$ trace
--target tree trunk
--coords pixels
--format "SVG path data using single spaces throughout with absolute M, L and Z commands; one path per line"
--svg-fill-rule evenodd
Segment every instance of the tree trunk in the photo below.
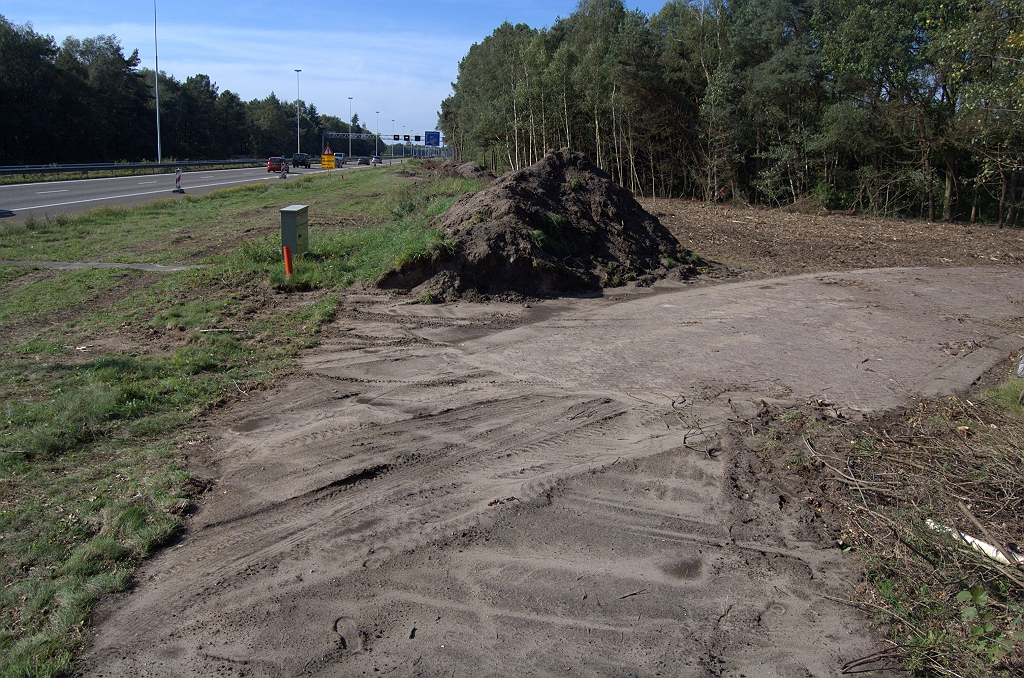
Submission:
M 653 146 L 649 138 L 649 154 L 651 174 L 652 190 L 652 200 L 656 202 L 655 166 L 654 165 Z
M 542 88 L 542 148 L 542 155 L 547 155 L 548 147 L 546 132 L 546 108 L 545 93 Z
M 974 183 L 972 207 L 971 215 L 970 219 L 971 223 L 976 223 L 978 215 L 978 205 L 980 189 L 980 177 L 976 177 Z
M 930 157 L 930 153 L 926 152 L 925 167 L 927 175 L 928 209 L 928 218 L 929 222 L 935 222 L 935 206 L 934 183 L 931 170 Z
M 953 215 L 952 205 L 953 195 L 953 173 L 948 167 L 945 176 L 945 189 L 942 221 L 947 222 L 952 221 Z
M 1006 220 L 1007 225 L 1015 227 L 1018 216 L 1017 201 L 1018 203 L 1018 181 L 1019 173 L 1017 169 L 1014 169 L 1011 175 Z
M 566 136 L 566 148 L 570 151 L 572 147 L 569 118 L 568 114 L 566 92 L 563 83 L 563 109 L 565 126 Z
M 1001 185 L 1001 191 L 998 209 L 998 227 L 1003 228 L 1005 221 L 1005 211 L 1007 192 L 1007 180 L 1005 170 L 1000 169 Z

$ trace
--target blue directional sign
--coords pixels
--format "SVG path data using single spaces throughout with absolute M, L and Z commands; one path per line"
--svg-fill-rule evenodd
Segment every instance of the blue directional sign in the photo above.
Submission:
M 425 131 L 425 146 L 429 146 L 440 147 L 440 131 Z

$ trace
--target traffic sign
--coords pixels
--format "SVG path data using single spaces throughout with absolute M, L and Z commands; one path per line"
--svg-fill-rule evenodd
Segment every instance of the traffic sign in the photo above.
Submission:
M 324 149 L 321 158 L 321 169 L 335 169 L 335 160 L 332 149 L 328 143 Z
M 410 140 L 410 135 L 404 135 L 404 140 L 405 142 L 409 142 Z
M 396 134 L 392 136 L 394 141 L 399 141 L 400 139 L 400 135 Z
M 424 142 L 426 146 L 436 147 L 440 146 L 440 131 L 426 131 L 425 134 L 425 142 Z
M 421 137 L 420 135 L 416 135 L 413 140 L 417 142 L 421 141 Z

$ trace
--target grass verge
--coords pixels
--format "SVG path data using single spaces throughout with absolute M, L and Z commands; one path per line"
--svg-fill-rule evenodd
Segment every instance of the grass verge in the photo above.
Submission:
M 189 452 L 207 444 L 196 422 L 212 410 L 270 385 L 281 372 L 292 368 L 299 350 L 315 345 L 320 328 L 335 316 L 338 288 L 371 279 L 401 260 L 427 256 L 444 241 L 428 224 L 461 194 L 480 187 L 472 182 L 408 176 L 408 165 L 400 172 L 384 168 L 350 174 L 348 178 L 311 177 L 292 183 L 234 189 L 178 203 L 160 202 L 133 209 L 107 209 L 6 231 L 0 250 L 4 258 L 73 260 L 85 255 L 103 260 L 206 261 L 213 266 L 166 274 L 119 270 L 66 271 L 0 266 L 0 360 L 0 676 L 55 676 L 69 673 L 86 640 L 91 610 L 102 595 L 124 589 L 140 561 L 178 534 L 204 484 L 187 473 Z M 301 201 L 311 205 L 310 253 L 296 261 L 297 274 L 286 280 L 280 258 L 277 207 Z

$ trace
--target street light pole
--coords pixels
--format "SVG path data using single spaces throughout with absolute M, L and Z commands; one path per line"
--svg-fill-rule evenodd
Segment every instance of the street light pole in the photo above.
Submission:
M 348 97 L 350 104 L 349 132 L 348 138 L 349 142 L 349 146 L 348 155 L 350 159 L 352 154 L 351 148 L 353 130 L 352 117 L 352 103 L 353 97 Z
M 157 28 L 157 5 L 156 0 L 154 0 L 154 36 L 155 58 L 154 88 L 155 94 L 156 118 L 156 136 L 157 146 L 158 164 L 162 162 L 162 154 L 160 128 L 159 103 L 159 93 L 158 84 L 159 72 L 158 51 Z
M 301 153 L 300 142 L 300 88 L 299 75 L 302 69 L 294 69 L 297 75 L 297 80 L 296 121 L 297 149 L 297 153 Z
M 379 111 L 376 111 L 376 123 L 375 146 L 375 156 L 379 155 Z

